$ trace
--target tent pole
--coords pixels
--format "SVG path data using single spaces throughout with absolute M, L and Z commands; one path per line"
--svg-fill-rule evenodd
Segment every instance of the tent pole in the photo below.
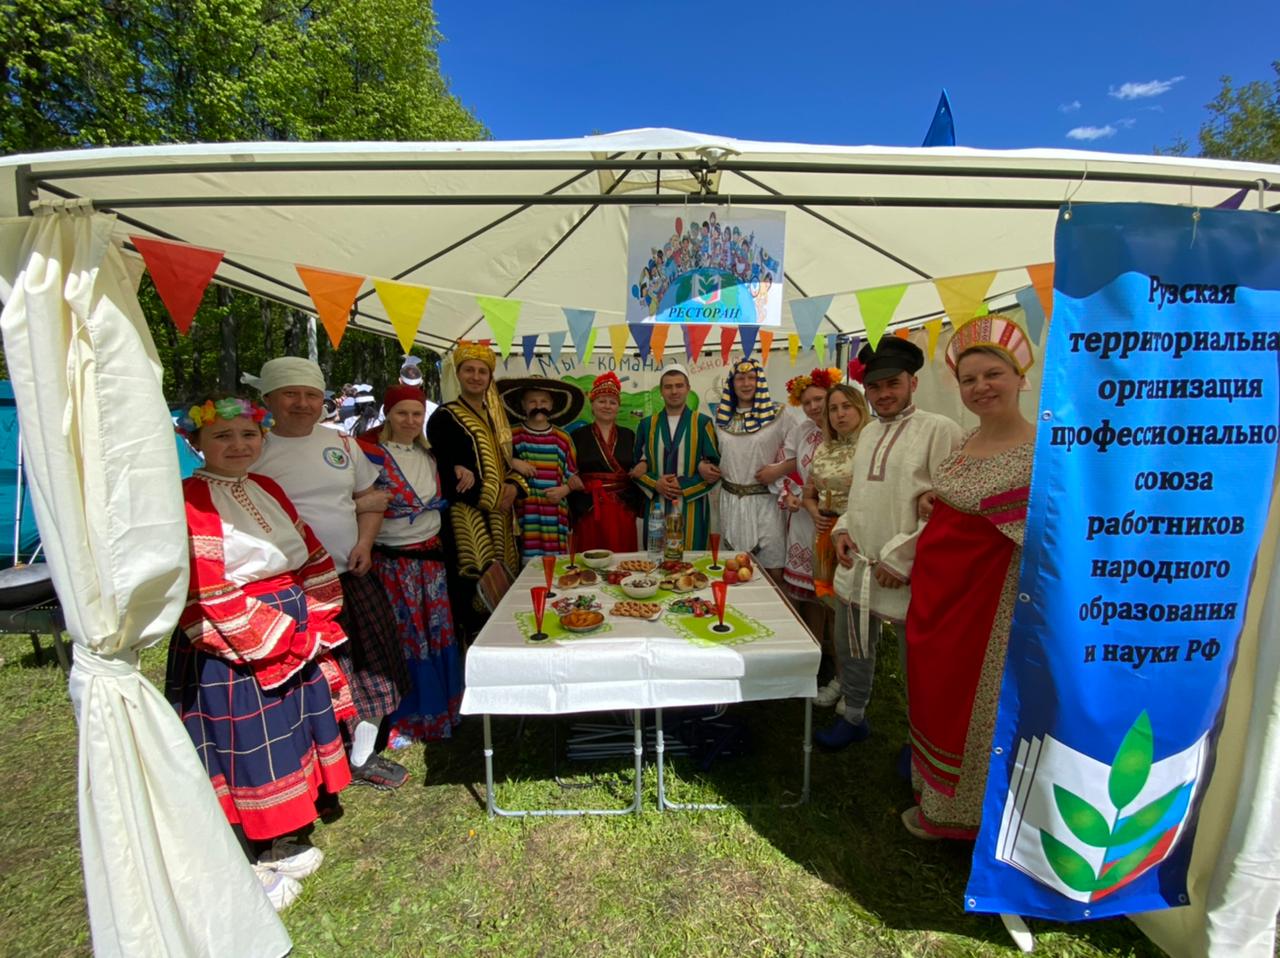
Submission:
M 17 566 L 20 562 L 21 526 L 23 507 L 24 488 L 22 431 L 20 422 L 18 426 L 16 463 L 17 461 L 15 488 L 16 495 L 15 500 L 13 552 L 13 565 Z

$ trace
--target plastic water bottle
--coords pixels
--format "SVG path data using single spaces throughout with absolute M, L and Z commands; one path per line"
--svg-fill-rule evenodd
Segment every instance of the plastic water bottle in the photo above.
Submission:
M 663 501 L 660 496 L 655 496 L 650 505 L 647 521 L 646 533 L 647 558 L 656 565 L 660 564 L 663 560 L 665 533 L 665 519 Z

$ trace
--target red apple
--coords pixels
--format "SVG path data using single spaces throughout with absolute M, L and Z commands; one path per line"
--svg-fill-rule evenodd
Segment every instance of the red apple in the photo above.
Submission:
M 750 565 L 747 565 L 739 568 L 737 575 L 739 582 L 746 582 L 750 580 L 752 576 L 752 569 Z
M 750 567 L 752 560 L 750 554 L 744 553 L 740 553 L 735 556 L 737 562 L 740 567 L 745 565 Z
M 739 564 L 737 560 L 733 559 L 728 559 L 725 563 L 725 572 L 737 572 L 739 568 Z

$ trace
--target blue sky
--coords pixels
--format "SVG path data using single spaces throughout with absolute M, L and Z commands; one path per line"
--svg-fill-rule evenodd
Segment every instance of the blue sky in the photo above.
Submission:
M 960 145 L 994 148 L 1053 147 L 1148 153 L 1183 136 L 1192 143 L 1224 73 L 1237 83 L 1273 77 L 1269 63 L 1279 57 L 1272 0 L 1057 2 L 820 2 L 728 3 L 518 2 L 514 0 L 436 0 L 443 70 L 453 90 L 500 139 L 567 137 L 646 126 L 663 126 L 746 138 L 836 144 L 921 145 L 942 87 L 950 92 Z

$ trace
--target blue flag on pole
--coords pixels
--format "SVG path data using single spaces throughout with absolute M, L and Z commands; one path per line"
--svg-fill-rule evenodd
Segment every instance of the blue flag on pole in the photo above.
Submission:
M 949 146 L 956 145 L 955 131 L 952 110 L 945 87 L 942 92 L 931 124 L 922 144 L 923 147 Z

